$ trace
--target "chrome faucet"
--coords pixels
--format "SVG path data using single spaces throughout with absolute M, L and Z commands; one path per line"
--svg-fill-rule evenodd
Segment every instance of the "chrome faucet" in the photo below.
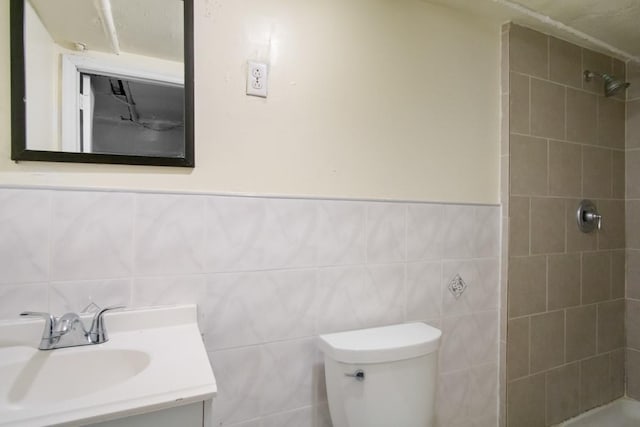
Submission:
M 37 312 L 22 312 L 19 316 L 30 317 L 42 317 L 45 321 L 45 325 L 39 347 L 40 350 L 51 350 L 61 348 L 98 344 L 108 341 L 108 336 L 103 316 L 105 312 L 112 310 L 124 308 L 124 306 L 114 306 L 101 309 L 94 315 L 90 328 L 86 329 L 79 315 L 75 313 L 67 313 L 58 318 L 49 313 Z

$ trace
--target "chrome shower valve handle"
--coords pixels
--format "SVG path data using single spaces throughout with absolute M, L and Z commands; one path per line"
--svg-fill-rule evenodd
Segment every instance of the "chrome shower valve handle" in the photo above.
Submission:
M 580 202 L 576 214 L 576 218 L 578 227 L 582 232 L 587 233 L 593 232 L 597 228 L 599 231 L 602 227 L 602 215 L 599 214 L 595 205 L 592 201 L 585 199 Z

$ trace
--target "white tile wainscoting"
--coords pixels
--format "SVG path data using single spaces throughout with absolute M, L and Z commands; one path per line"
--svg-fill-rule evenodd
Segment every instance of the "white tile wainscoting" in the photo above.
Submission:
M 79 310 L 93 300 L 100 305 L 121 304 L 140 306 L 194 302 L 199 306 L 201 327 L 220 390 L 215 402 L 215 425 L 255 427 L 330 426 L 321 356 L 314 345 L 316 334 L 416 320 L 425 321 L 443 330 L 437 410 L 439 426 L 496 427 L 497 413 L 500 210 L 498 206 L 280 198 L 19 188 L 0 188 L 0 319 L 14 317 L 23 309 L 60 313 Z M 458 300 L 447 289 L 449 281 L 458 273 L 468 286 Z

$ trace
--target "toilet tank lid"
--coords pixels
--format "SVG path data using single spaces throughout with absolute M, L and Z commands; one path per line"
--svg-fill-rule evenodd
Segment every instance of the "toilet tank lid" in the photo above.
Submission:
M 337 361 L 345 363 L 380 363 L 408 359 L 421 356 L 438 350 L 441 336 L 440 330 L 423 323 L 408 323 L 395 325 L 320 335 L 318 342 L 319 348 L 329 357 Z

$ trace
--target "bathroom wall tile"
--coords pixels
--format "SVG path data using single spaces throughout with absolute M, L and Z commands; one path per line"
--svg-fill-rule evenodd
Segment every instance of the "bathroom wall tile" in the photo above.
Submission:
M 597 126 L 597 95 L 592 94 L 579 90 L 567 88 L 567 134 L 566 139 L 570 141 L 591 144 L 597 144 L 598 139 Z
M 272 389 L 265 381 L 264 376 L 265 369 L 264 352 L 260 345 L 220 351 L 209 353 L 209 357 L 216 380 L 218 391 L 213 403 L 213 425 L 224 425 L 256 418 L 260 415 L 260 402 L 264 395 L 269 393 Z
M 32 190 L 28 191 L 8 189 L 0 189 L 0 245 L 0 285 L 42 281 L 47 280 L 49 272 L 49 244 L 51 201 L 51 195 L 49 191 Z
M 441 426 L 493 426 L 497 424 L 496 413 L 495 409 L 497 404 L 496 396 L 494 391 L 497 387 L 497 364 L 488 364 L 465 370 L 441 375 L 439 379 L 436 406 L 436 425 Z
M 540 374 L 517 380 L 509 383 L 507 389 L 507 413 L 508 417 L 507 424 L 508 427 L 537 427 L 545 425 L 546 387 L 546 378 L 545 374 Z
M 475 218 L 476 207 L 468 205 L 443 205 L 443 220 L 442 224 L 443 236 L 442 257 L 445 259 L 452 259 L 469 258 L 473 257 L 477 246 L 474 237 L 476 234 L 476 225 L 470 219 Z
M 315 408 L 311 406 L 307 406 L 302 408 L 267 416 L 262 419 L 261 427 L 317 427 L 316 421 L 314 418 L 315 412 Z
M 531 218 L 530 222 L 531 250 L 532 254 L 553 253 L 564 252 L 566 247 L 565 242 L 565 208 L 563 199 L 551 198 L 531 198 L 531 212 L 536 213 Z
M 566 232 L 567 244 L 567 252 L 586 251 L 596 250 L 598 237 L 597 233 L 585 233 L 581 232 L 577 225 L 576 218 L 576 213 L 581 199 L 565 199 L 565 211 L 567 228 Z
M 542 139 L 511 134 L 510 183 L 511 195 L 546 195 L 548 186 L 547 141 Z
M 612 157 L 611 150 L 607 149 L 585 146 L 583 149 L 583 196 L 589 198 L 610 198 L 612 195 Z
M 498 335 L 498 318 L 497 311 L 453 317 L 445 317 L 442 321 L 442 344 L 439 357 L 440 361 L 440 372 L 445 373 L 489 363 L 497 363 Z
M 311 405 L 313 401 L 315 379 L 312 373 L 312 368 L 316 354 L 316 346 L 313 339 L 309 338 L 293 341 L 273 342 L 262 346 L 262 356 L 264 384 L 268 384 L 269 389 L 260 398 L 260 414 L 266 415 Z
M 582 303 L 587 304 L 606 300 L 610 298 L 610 283 L 611 257 L 609 252 L 597 252 L 593 253 L 582 253 Z
M 74 312 L 78 313 L 92 303 L 102 308 L 113 306 L 119 306 L 123 305 L 127 307 L 131 306 L 131 290 L 132 288 L 131 279 L 102 279 L 104 280 L 64 282 L 53 282 L 50 287 L 49 306 L 49 311 L 57 315 L 61 315 L 68 312 Z
M 531 134 L 534 136 L 565 140 L 565 111 L 566 91 L 564 86 L 541 80 L 535 79 L 531 79 Z
M 475 227 L 472 235 L 473 243 L 473 249 L 472 256 L 475 258 L 496 257 L 500 256 L 500 207 L 496 206 L 475 206 L 473 210 Z
M 583 49 L 583 68 L 586 70 L 604 73 L 612 73 L 612 64 L 611 57 L 605 55 L 588 49 Z M 602 80 L 598 78 L 595 78 L 588 82 L 584 79 L 582 80 L 583 88 L 584 89 L 603 96 L 603 89 Z
M 515 257 L 509 259 L 509 282 L 508 305 L 509 317 L 515 317 L 545 311 L 547 298 L 546 289 L 546 256 L 536 256 L 534 257 Z
M 208 197 L 206 201 L 206 240 L 205 271 L 215 272 L 291 268 L 313 266 L 316 261 L 316 235 L 319 223 L 319 210 L 315 201 L 299 199 L 272 199 L 233 197 Z M 354 248 L 355 253 L 350 256 L 361 257 L 357 252 L 358 248 Z M 360 238 L 348 225 L 349 232 L 353 231 L 356 239 Z M 327 257 L 325 244 L 322 257 Z
M 471 370 L 471 390 L 469 408 L 469 412 L 473 425 L 479 427 L 483 425 L 492 426 L 497 425 L 497 416 L 496 412 L 497 400 L 497 396 L 495 391 L 498 387 L 498 367 L 497 363 L 493 363 L 474 367 Z
M 469 405 L 471 391 L 471 378 L 470 369 L 467 369 L 440 375 L 437 382 L 436 403 L 436 421 L 435 425 L 439 426 L 462 425 L 469 420 L 466 409 Z
M 622 101 L 602 96 L 598 98 L 598 144 L 603 146 L 621 149 L 625 149 L 625 103 Z
M 406 291 L 406 320 L 426 320 L 440 317 L 442 312 L 442 295 L 443 289 L 441 284 L 442 272 L 442 264 L 439 262 L 421 262 L 407 264 Z
M 640 150 L 627 150 L 624 154 L 625 158 L 626 188 L 626 197 L 630 199 L 640 199 Z M 637 120 L 640 121 L 640 116 Z
M 366 216 L 366 204 L 362 202 L 338 201 L 320 201 L 316 203 L 318 207 L 317 254 L 317 265 L 324 266 L 365 263 L 365 252 L 366 238 L 365 230 Z
M 598 209 L 603 218 L 602 227 L 598 232 L 598 245 L 599 249 L 625 249 L 625 204 L 624 200 L 602 200 L 597 202 Z
M 531 253 L 536 254 L 560 252 L 565 252 L 565 241 L 564 202 L 562 199 L 548 198 L 537 198 L 535 197 L 531 199 L 531 212 L 536 213 L 531 218 L 531 228 L 530 232 L 531 240 Z
M 634 63 L 633 61 L 629 61 L 626 65 L 626 81 L 631 82 L 631 86 L 627 89 L 627 99 L 632 100 L 640 97 L 640 64 Z
M 515 319 L 509 320 L 508 325 L 507 348 L 507 380 L 512 380 L 529 374 L 530 352 L 529 338 L 530 334 L 530 317 L 522 317 Z
M 611 252 L 612 259 L 611 260 L 611 298 L 616 299 L 625 297 L 625 254 L 626 250 L 617 250 Z
M 205 251 L 204 217 L 205 197 L 199 196 L 145 194 L 138 194 L 137 199 L 137 206 L 135 218 L 136 229 L 134 242 L 135 264 L 135 272 L 137 276 L 201 273 L 203 269 L 203 255 Z
M 582 412 L 603 404 L 607 402 L 612 392 L 612 386 L 609 376 L 609 355 L 605 354 L 593 358 L 581 361 L 581 381 L 580 404 L 580 411 Z
M 582 177 L 582 149 L 580 145 L 556 141 L 549 141 L 549 194 L 557 196 L 580 197 L 581 193 Z
M 640 299 L 640 251 L 632 249 L 626 249 L 626 255 L 627 259 L 626 266 L 626 298 Z
M 510 29 L 509 46 L 509 57 L 511 68 L 514 71 L 530 74 L 539 77 L 544 78 L 548 78 L 548 65 L 549 61 L 548 54 L 548 36 L 528 28 L 516 25 L 512 25 Z
M 548 259 L 548 310 L 554 310 L 578 305 L 580 304 L 581 282 L 581 263 L 580 254 L 549 255 Z
M 410 261 L 419 261 L 440 259 L 442 255 L 442 246 L 444 245 L 443 214 L 444 209 L 442 204 L 409 204 L 407 208 L 407 259 Z
M 625 392 L 625 349 L 621 348 L 610 353 L 610 377 L 612 393 L 610 397 L 612 399 L 616 399 L 624 396 Z
M 442 266 L 442 311 L 444 315 L 451 316 L 498 309 L 499 285 L 499 263 L 497 258 L 491 259 L 481 259 L 465 261 L 445 261 Z M 463 294 L 457 298 L 447 289 L 450 282 L 458 273 L 465 282 L 467 287 Z
M 404 315 L 404 266 L 399 264 L 327 268 L 318 270 L 318 305 L 323 308 L 319 311 L 317 321 L 317 333 L 325 333 L 376 326 L 401 322 Z
M 317 349 L 313 364 L 312 373 L 314 381 L 314 404 L 316 405 L 315 416 L 319 421 L 322 421 L 323 413 L 324 409 L 328 410 L 327 403 L 328 402 L 327 389 L 325 374 L 324 356 L 321 351 Z
M 329 406 L 325 403 L 326 404 L 319 404 L 314 407 L 314 419 L 313 417 L 314 422 L 313 427 L 332 427 L 332 422 L 330 416 Z
M 583 76 L 582 63 L 581 48 L 576 45 L 554 37 L 549 37 L 549 78 L 556 82 L 581 89 Z
M 398 203 L 370 203 L 367 207 L 367 263 L 373 263 L 397 262 L 406 260 L 406 205 Z
M 205 332 L 205 320 L 211 312 L 211 307 L 205 305 L 206 299 L 206 276 L 202 275 L 188 275 L 184 276 L 146 277 L 134 278 L 131 299 L 131 306 L 137 307 L 184 304 L 198 304 L 198 313 L 199 327 L 201 332 Z
M 627 396 L 631 398 L 636 400 L 640 398 L 640 352 L 632 349 L 627 349 L 626 355 L 627 383 Z
M 262 427 L 262 419 L 260 418 L 256 418 L 254 419 L 238 423 L 229 424 L 225 424 L 225 426 L 232 427 Z M 215 420 L 218 417 L 214 417 Z M 214 422 L 218 423 L 220 422 L 216 421 Z M 216 425 L 220 425 L 218 424 L 213 424 Z M 205 422 L 207 422 L 206 419 Z
M 215 274 L 208 277 L 206 287 L 206 297 L 203 303 L 203 308 L 208 314 L 205 325 L 205 341 L 208 351 L 314 335 L 317 303 L 316 279 L 314 270 L 291 270 L 248 273 Z
M 543 314 L 531 316 L 530 344 L 531 352 L 531 372 L 535 373 L 559 366 L 563 364 L 565 359 L 565 341 L 564 324 L 565 320 L 564 311 L 556 311 Z
M 530 77 L 525 75 L 515 73 L 511 72 L 510 77 L 509 115 L 509 130 L 514 133 L 521 134 L 530 134 Z
M 640 351 L 640 301 L 627 299 L 626 302 L 626 311 L 625 315 L 626 321 L 626 333 L 627 347 Z
M 595 355 L 596 349 L 596 328 L 597 310 L 595 305 L 590 305 L 566 309 L 566 361 L 569 362 L 578 360 Z
M 22 284 L 0 286 L 0 302 L 0 321 L 7 319 L 16 320 L 21 312 L 25 311 L 48 312 L 48 287 L 46 283 L 32 284 L 20 283 Z
M 114 278 L 128 276 L 132 271 L 132 248 L 133 226 L 134 198 L 132 194 L 123 193 L 101 192 L 55 191 L 52 197 L 51 250 L 51 279 L 56 280 Z
M 625 208 L 626 212 L 625 216 L 626 236 L 626 244 L 627 248 L 636 249 L 640 249 L 640 200 L 627 200 Z
M 314 266 L 318 257 L 317 252 L 319 213 L 317 201 L 302 199 L 266 199 L 268 216 L 267 231 L 262 237 L 266 237 L 268 244 L 264 246 L 267 262 L 263 267 L 270 268 L 280 267 L 285 268 L 302 268 Z
M 622 298 L 614 301 L 610 301 L 598 304 L 598 344 L 597 348 L 599 353 L 602 353 L 624 347 L 625 343 L 625 302 Z
M 529 236 L 530 213 L 530 198 L 512 196 L 510 201 L 509 218 L 510 218 L 509 229 L 509 253 L 513 256 L 529 255 L 530 235 Z
M 626 102 L 626 149 L 640 148 L 640 98 L 635 100 Z M 640 86 L 640 78 L 639 83 L 635 85 L 636 87 Z
M 560 422 L 577 415 L 579 411 L 580 381 L 580 374 L 579 363 L 573 363 L 547 372 L 546 377 L 546 388 L 547 392 L 546 401 L 546 425 L 554 425 Z
M 612 193 L 613 198 L 624 199 L 625 197 L 625 188 L 626 182 L 625 178 L 626 172 L 625 158 L 628 153 L 621 151 L 612 151 L 612 181 L 613 186 Z M 640 190 L 637 194 L 638 194 L 640 198 Z

